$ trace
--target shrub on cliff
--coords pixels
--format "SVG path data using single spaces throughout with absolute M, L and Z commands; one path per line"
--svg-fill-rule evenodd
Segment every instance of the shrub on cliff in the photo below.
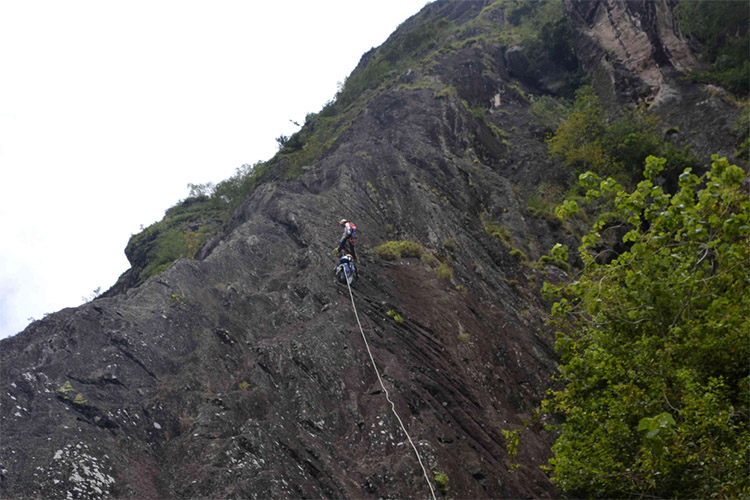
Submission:
M 702 55 L 712 66 L 709 71 L 694 75 L 700 80 L 719 84 L 740 95 L 747 95 L 750 90 L 750 62 L 748 56 L 750 13 L 747 2 L 736 1 L 692 0 L 680 2 L 675 9 L 682 32 L 697 41 L 700 45 Z
M 544 403 L 547 411 L 564 416 L 550 462 L 554 480 L 562 490 L 579 497 L 737 498 L 750 496 L 750 480 L 747 474 L 747 445 L 750 441 L 750 346 L 747 321 L 750 288 L 747 278 L 747 264 L 750 260 L 750 202 L 742 184 L 745 175 L 742 169 L 714 156 L 713 168 L 701 178 L 687 170 L 679 177 L 679 191 L 672 197 L 653 182 L 665 165 L 663 159 L 648 157 L 642 182 L 630 193 L 612 179 L 602 180 L 592 174 L 581 176 L 582 186 L 589 190 L 589 197 L 608 201 L 610 205 L 583 240 L 578 252 L 586 267 L 562 287 L 545 284 L 545 292 L 557 298 L 551 310 L 558 330 L 556 348 L 561 356 L 560 379 L 565 386 Z M 619 225 L 630 229 L 622 240 L 628 249 L 606 264 L 597 260 L 606 246 L 605 230 Z
M 660 121 L 658 117 L 646 113 L 643 109 L 637 108 L 625 110 L 621 116 L 614 116 L 605 110 L 592 87 L 586 85 L 577 90 L 573 108 L 548 141 L 550 155 L 561 158 L 565 165 L 583 170 L 591 170 L 601 175 L 608 175 L 616 177 L 620 180 L 637 180 L 646 157 L 650 155 L 657 155 L 667 158 L 668 171 L 664 172 L 668 177 L 674 177 L 686 167 L 693 167 L 697 165 L 697 160 L 689 148 L 678 148 L 670 142 L 663 140 L 659 129 Z
M 419 243 L 405 240 L 401 240 L 397 241 L 389 241 L 380 245 L 374 249 L 377 257 L 386 260 L 397 260 L 403 258 L 407 258 L 411 257 L 420 258 L 424 255 L 425 250 Z

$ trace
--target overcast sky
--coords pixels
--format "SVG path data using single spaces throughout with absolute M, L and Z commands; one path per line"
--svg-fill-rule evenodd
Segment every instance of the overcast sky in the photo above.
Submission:
M 65 0 L 0 0 L 0 301 L 0 338 L 18 333 L 34 318 L 80 303 L 96 289 L 107 290 L 129 266 L 123 252 L 130 236 L 162 217 L 165 210 L 188 195 L 187 183 L 218 182 L 227 178 L 242 164 L 268 159 L 277 151 L 276 137 L 299 130 L 290 120 L 302 123 L 307 113 L 320 111 L 367 50 L 383 43 L 399 24 L 421 9 L 427 0 L 289 0 L 283 1 L 209 0 Z

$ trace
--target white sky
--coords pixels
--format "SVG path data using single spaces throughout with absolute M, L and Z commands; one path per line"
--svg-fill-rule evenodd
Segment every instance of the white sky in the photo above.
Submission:
M 187 183 L 219 182 L 231 176 L 239 165 L 269 159 L 277 151 L 276 137 L 298 131 L 289 119 L 302 123 L 307 113 L 320 111 L 367 50 L 383 43 L 399 24 L 421 9 L 427 0 L 297 0 L 275 1 L 233 0 L 44 0 L 0 0 L 0 339 L 20 331 L 34 318 L 80 303 L 98 287 L 106 291 L 129 266 L 123 251 L 131 234 L 163 217 L 164 211 L 188 195 Z

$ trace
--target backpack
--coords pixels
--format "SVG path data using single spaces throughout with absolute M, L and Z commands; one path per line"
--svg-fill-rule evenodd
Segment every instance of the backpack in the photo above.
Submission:
M 357 228 L 355 224 L 351 222 L 348 222 L 351 231 L 350 235 L 349 240 L 352 243 L 357 243 Z

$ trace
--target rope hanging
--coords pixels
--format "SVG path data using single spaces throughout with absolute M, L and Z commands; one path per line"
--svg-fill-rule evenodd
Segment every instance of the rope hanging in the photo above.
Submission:
M 391 409 L 413 449 L 423 473 L 425 479 L 430 489 L 431 495 L 433 500 L 436 500 L 435 493 L 427 472 L 422 462 L 418 451 L 407 431 L 401 419 L 395 409 L 395 405 L 391 399 L 382 379 L 378 369 L 376 365 L 360 321 L 358 315 L 351 288 L 348 279 L 346 281 L 356 319 L 363 339 L 372 364 L 380 384 L 385 394 L 387 401 L 391 404 Z

